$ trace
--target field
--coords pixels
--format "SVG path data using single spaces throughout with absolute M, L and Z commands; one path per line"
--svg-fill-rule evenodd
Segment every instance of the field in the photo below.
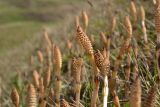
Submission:
M 54 0 L 38 0 L 34 1 L 30 0 L 18 0 L 14 1 L 4 0 L 0 0 L 0 83 L 0 103 L 2 107 L 9 107 L 13 106 L 18 107 L 99 107 L 160 107 L 160 93 L 159 89 L 160 85 L 160 50 L 159 46 L 160 28 L 160 0 L 155 1 L 139 0 Z

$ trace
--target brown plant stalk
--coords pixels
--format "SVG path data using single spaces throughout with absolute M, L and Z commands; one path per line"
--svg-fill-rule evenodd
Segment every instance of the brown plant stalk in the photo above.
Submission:
M 39 94 L 39 107 L 45 107 L 46 106 L 45 95 L 45 90 L 43 80 L 44 82 L 43 78 L 40 78 L 40 87 L 39 91 L 40 89 Z
M 46 63 L 45 64 L 46 66 L 44 67 L 49 68 L 47 67 L 52 67 L 51 64 L 52 66 L 51 59 L 51 50 L 49 46 L 47 46 L 45 50 L 46 52 L 46 56 L 45 54 L 46 58 Z
M 93 89 L 92 94 L 91 103 L 91 107 L 96 107 L 96 104 L 98 97 L 99 84 L 100 82 L 99 81 L 99 77 L 98 76 L 94 78 L 95 85 L 94 83 L 95 87 Z
M 158 75 L 160 79 L 160 0 L 158 0 L 156 1 L 155 10 L 155 26 L 157 34 L 157 39 L 156 43 L 157 41 L 156 48 L 156 53 L 157 61 L 157 65 Z
M 141 82 L 139 77 L 137 76 L 135 79 L 133 84 L 131 88 L 131 93 L 130 91 L 131 95 L 130 93 L 129 103 L 129 107 L 141 107 Z
M 117 95 L 115 91 L 113 91 L 111 92 L 113 99 L 112 97 L 114 105 L 116 107 L 120 107 L 119 97 Z
M 124 68 L 125 72 L 125 98 L 128 98 L 129 96 L 129 83 L 130 79 L 131 65 L 131 55 L 130 57 L 131 46 L 129 46 L 127 54 L 126 65 Z

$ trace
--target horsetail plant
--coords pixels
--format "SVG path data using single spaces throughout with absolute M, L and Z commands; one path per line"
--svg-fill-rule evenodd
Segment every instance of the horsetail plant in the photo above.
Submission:
M 141 82 L 139 77 L 138 75 L 135 79 L 131 88 L 131 92 L 129 100 L 129 107 L 141 107 Z
M 10 95 L 13 105 L 14 103 L 15 107 L 19 107 L 19 105 L 20 101 L 18 92 L 16 88 L 14 87 L 11 92 L 11 97 Z
M 33 85 L 31 84 L 29 84 L 27 90 L 26 104 L 26 107 L 37 107 L 37 98 L 36 91 Z
M 125 41 L 124 42 L 121 47 L 118 55 L 116 60 L 114 64 L 114 70 L 112 72 L 112 77 L 115 78 L 117 74 L 117 70 L 120 64 L 121 59 L 122 61 L 122 56 L 124 55 L 130 44 L 131 39 L 132 35 L 132 26 L 130 20 L 128 16 L 126 16 L 125 19 L 125 24 L 124 22 L 126 33 L 127 31 L 127 37 Z
M 37 55 L 39 63 L 39 72 L 42 73 L 43 71 L 44 61 L 44 57 L 41 51 L 39 49 L 37 52 Z
M 49 46 L 50 50 L 52 46 L 52 43 L 48 35 L 48 33 L 46 29 L 44 29 L 44 36 L 43 34 L 44 38 L 45 42 L 46 42 L 46 46 Z
M 45 107 L 46 105 L 45 97 L 47 96 L 45 96 L 46 92 L 45 94 L 44 81 L 43 83 L 44 80 L 41 76 L 40 80 L 40 84 L 39 95 L 39 106 L 41 107 Z
M 130 11 L 131 15 L 133 18 L 133 19 L 134 25 L 137 20 L 137 12 L 136 7 L 134 1 L 131 1 L 130 4 Z
M 85 33 L 87 31 L 88 23 L 89 21 L 88 16 L 86 11 L 82 11 L 82 20 L 83 24 Z
M 53 58 L 54 73 L 55 77 L 55 82 L 54 80 L 55 83 L 53 84 L 57 87 L 54 87 L 55 97 L 56 107 L 60 107 L 60 99 L 61 85 L 61 72 L 62 62 L 62 58 L 61 53 L 59 47 L 55 45 L 53 48 L 54 49 Z
M 160 22 L 159 24 L 160 20 L 160 0 L 158 0 L 156 1 L 155 10 L 155 26 L 157 34 L 157 39 L 156 50 L 157 52 L 156 51 L 157 63 L 157 68 L 159 77 L 160 79 Z
M 113 15 L 112 19 L 111 23 L 112 21 L 111 26 L 111 31 L 110 29 L 111 33 L 110 32 L 111 36 L 114 31 L 115 31 L 117 20 L 115 15 L 114 17 Z
M 98 75 L 99 72 L 97 67 L 95 63 L 93 48 L 91 42 L 86 34 L 85 34 L 80 26 L 78 26 L 77 31 L 77 32 L 76 36 L 78 41 L 83 47 L 87 53 L 89 57 L 90 62 L 93 68 L 92 79 L 93 89 L 94 89 L 92 93 L 91 106 L 96 106 L 97 91 L 98 88 L 99 90 L 98 86 L 99 88 L 98 84 L 99 86 L 99 81 L 100 80 L 96 79 Z
M 35 86 L 38 91 L 39 89 L 40 83 L 39 82 L 40 76 L 38 72 L 36 71 L 38 70 L 34 70 L 32 76 L 33 74 L 34 86 Z
M 143 6 L 140 6 L 141 20 L 142 30 L 144 37 L 144 42 L 147 43 L 148 43 L 147 35 L 145 21 L 145 11 Z
M 131 63 L 131 58 L 130 53 L 128 53 L 126 61 L 126 66 L 124 67 L 125 75 L 125 98 L 128 98 L 129 96 L 129 83 L 130 77 L 131 67 L 130 69 Z
M 73 74 L 72 75 L 74 79 L 73 80 L 73 89 L 75 97 L 74 99 L 76 103 L 76 106 L 79 107 L 80 105 L 80 97 L 81 83 L 81 72 L 83 61 L 83 59 L 81 58 L 75 58 L 75 56 L 72 60 L 72 72 Z
M 50 83 L 51 77 L 51 70 L 49 66 L 48 69 L 46 73 L 45 72 L 44 83 L 44 89 L 46 90 Z
M 97 51 L 94 55 L 96 64 L 100 71 L 103 77 L 104 81 L 103 96 L 103 107 L 107 107 L 108 97 L 108 76 L 110 68 L 109 70 L 110 67 L 108 66 L 110 65 L 109 62 L 109 58 L 105 57 L 105 59 L 103 56 L 98 49 Z

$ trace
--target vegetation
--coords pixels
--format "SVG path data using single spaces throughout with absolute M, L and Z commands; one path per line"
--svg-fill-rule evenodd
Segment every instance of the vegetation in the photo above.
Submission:
M 29 107 L 84 107 L 154 107 L 160 107 L 160 92 L 158 89 L 160 86 L 160 51 L 159 47 L 160 39 L 160 7 L 160 0 L 146 1 L 132 0 L 128 1 L 126 0 L 108 1 L 109 0 L 99 1 L 93 0 L 81 2 L 72 0 L 67 2 L 47 0 L 48 4 L 40 0 L 36 1 L 40 4 L 34 5 L 37 3 L 28 0 L 28 4 L 24 4 L 19 0 L 13 3 L 17 6 L 21 6 L 18 8 L 28 8 L 26 14 L 31 16 L 32 21 L 24 22 L 27 27 L 23 26 L 23 30 L 15 24 L 13 24 L 13 31 L 8 31 L 8 29 L 1 30 L 5 33 L 12 36 L 12 32 L 18 30 L 23 33 L 18 33 L 20 36 L 26 32 L 32 33 L 42 31 L 36 35 L 43 35 L 40 37 L 38 36 L 34 39 L 29 47 L 25 47 L 25 53 L 27 50 L 27 53 L 16 56 L 16 58 L 23 56 L 24 58 L 30 60 L 25 63 L 20 63 L 19 65 L 25 68 L 20 69 L 15 73 L 11 73 L 10 79 L 3 83 L 2 84 L 2 106 Z M 61 14 L 57 17 L 57 14 L 64 11 L 61 6 L 68 3 L 72 3 L 79 6 L 68 11 L 71 12 L 65 20 Z M 28 33 L 26 37 L 17 36 L 15 40 L 23 42 L 24 38 L 27 39 Z M 18 19 L 11 18 L 13 21 L 26 20 L 25 17 L 17 17 Z M 52 5 L 55 5 L 56 12 L 51 15 Z M 40 7 L 44 4 L 47 8 L 46 10 L 35 7 Z M 60 21 L 63 20 L 60 24 L 53 21 Z M 10 18 L 6 20 L 10 25 Z M 52 28 L 58 28 L 54 31 L 50 30 Z M 41 30 L 44 24 L 47 26 Z M 20 43 L 17 42 L 13 45 L 20 44 Z M 86 4 L 82 7 L 83 2 L 85 3 Z M 12 41 L 8 46 L 12 45 Z M 4 74 L 2 79 L 6 77 Z M 13 70 L 11 65 L 10 70 Z M 48 23 L 53 22 L 52 25 Z M 22 49 L 17 52 L 23 51 Z M 21 22 L 20 25 L 24 23 Z

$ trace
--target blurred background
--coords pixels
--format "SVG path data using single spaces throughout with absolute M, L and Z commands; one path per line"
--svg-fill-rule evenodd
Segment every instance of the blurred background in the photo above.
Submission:
M 37 33 L 42 27 L 47 26 L 51 26 L 55 25 L 61 20 L 62 20 L 70 14 L 68 13 L 75 13 L 79 3 L 77 3 L 82 1 L 80 0 L 0 0 L 0 33 L 1 31 L 0 40 L 0 56 L 7 53 L 6 52 L 10 49 L 12 49 L 17 46 L 21 45 L 27 40 L 31 40 L 35 33 Z
M 87 0 L 0 0 L 0 88 L 0 106 L 10 106 L 8 103 L 9 99 L 8 98 L 9 94 L 6 90 L 4 93 L 4 90 L 12 88 L 10 87 L 11 83 L 15 81 L 14 77 L 17 71 L 28 72 L 27 65 L 28 62 L 30 57 L 34 50 L 36 50 L 40 43 L 42 38 L 43 33 L 42 33 L 44 28 L 46 28 L 50 35 L 58 40 L 59 36 L 63 35 L 59 33 L 59 29 L 61 29 L 61 31 L 65 31 L 59 27 L 61 27 L 65 25 L 71 21 L 71 17 L 75 16 L 82 9 L 87 5 L 88 5 L 86 1 Z M 1 99 L 1 91 L 3 91 L 3 95 L 3 99 Z M 3 105 L 1 105 L 2 103 L 3 101 Z M 57 35 L 55 34 L 58 33 Z
M 85 6 L 87 4 L 86 0 L 0 0 L 0 72 L 1 76 L 5 75 L 4 71 L 10 71 L 10 66 L 14 72 L 16 69 L 20 69 L 18 67 L 23 65 L 22 62 L 27 60 L 26 59 L 26 55 L 27 57 L 29 52 L 30 54 L 33 48 L 34 50 L 37 44 L 38 45 L 39 44 L 34 42 L 39 42 L 40 37 L 41 39 L 42 32 L 44 28 L 47 28 L 48 32 L 53 33 L 56 27 L 57 28 L 66 22 L 69 22 L 69 20 L 73 15 L 78 14 L 78 11 L 84 8 L 81 6 Z M 51 36 L 53 36 L 52 33 Z

